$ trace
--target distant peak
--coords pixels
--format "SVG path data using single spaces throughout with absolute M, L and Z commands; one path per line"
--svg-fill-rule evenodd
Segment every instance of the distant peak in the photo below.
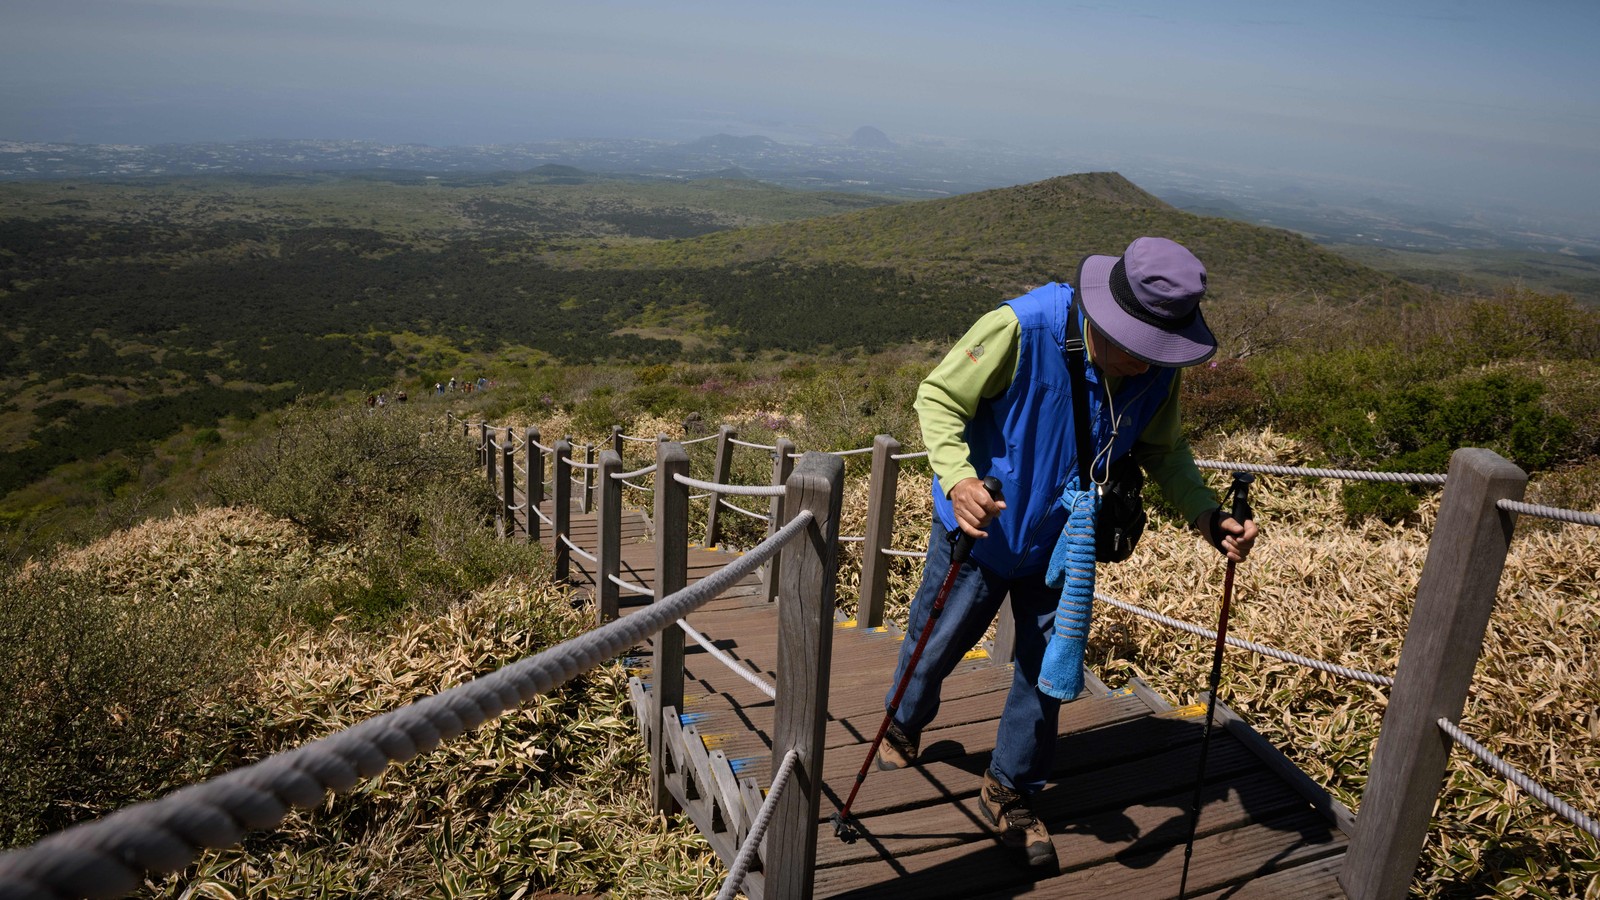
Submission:
M 873 126 L 862 126 L 855 131 L 849 140 L 850 146 L 862 149 L 893 149 L 897 146 L 884 132 Z

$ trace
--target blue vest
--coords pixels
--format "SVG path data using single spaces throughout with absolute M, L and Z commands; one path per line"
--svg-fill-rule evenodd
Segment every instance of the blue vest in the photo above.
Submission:
M 1068 314 L 1082 316 L 1072 301 L 1072 287 L 1052 282 L 1007 302 L 1021 323 L 1016 373 L 1005 393 L 981 402 L 964 432 L 970 462 L 980 477 L 995 476 L 1001 484 L 1007 508 L 986 528 L 990 537 L 976 541 L 972 559 L 999 574 L 1013 578 L 1042 572 L 1069 514 L 1058 501 L 1066 487 L 1076 486 L 1078 471 L 1070 376 L 1065 355 Z M 1127 454 L 1170 393 L 1175 369 L 1155 367 L 1140 375 L 1124 378 L 1112 403 L 1121 423 L 1112 442 L 1111 420 L 1098 368 L 1086 364 L 1091 435 L 1097 451 L 1113 442 L 1111 454 L 1101 465 Z M 936 476 L 932 487 L 935 511 L 945 529 L 957 528 L 953 508 Z

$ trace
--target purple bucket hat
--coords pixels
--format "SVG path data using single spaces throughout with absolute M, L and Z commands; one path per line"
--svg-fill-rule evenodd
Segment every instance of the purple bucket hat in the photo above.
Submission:
M 1198 307 L 1206 291 L 1206 267 L 1185 247 L 1167 238 L 1141 237 L 1130 243 L 1122 257 L 1093 255 L 1085 259 L 1079 270 L 1078 287 L 1086 316 L 1102 335 L 1137 359 L 1156 366 L 1173 367 L 1191 366 L 1207 360 L 1216 352 L 1216 341 Z

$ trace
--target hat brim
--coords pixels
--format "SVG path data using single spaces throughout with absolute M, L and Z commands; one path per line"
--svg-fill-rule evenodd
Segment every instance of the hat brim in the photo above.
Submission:
M 1217 351 L 1216 340 L 1197 307 L 1193 320 L 1184 328 L 1168 330 L 1140 321 L 1122 309 L 1112 292 L 1110 285 L 1111 271 L 1121 257 L 1095 255 L 1087 257 L 1080 267 L 1078 288 L 1086 315 L 1101 335 L 1132 356 L 1151 365 L 1167 367 L 1186 367 L 1206 361 Z

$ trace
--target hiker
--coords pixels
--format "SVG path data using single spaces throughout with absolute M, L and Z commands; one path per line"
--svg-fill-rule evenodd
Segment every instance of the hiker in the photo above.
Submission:
M 1056 867 L 1049 831 L 1033 812 L 1033 798 L 1051 775 L 1060 702 L 1038 688 L 1047 641 L 1053 629 L 1061 589 L 1046 584 L 1046 569 L 1068 516 L 1061 497 L 1079 481 L 1069 348 L 1086 345 L 1088 363 L 1083 370 L 1092 448 L 1091 479 L 1100 484 L 1116 461 L 1130 453 L 1170 502 L 1215 547 L 1237 561 L 1247 556 L 1258 532 L 1254 522 L 1238 523 L 1222 509 L 1198 472 L 1179 422 L 1179 369 L 1210 359 L 1217 345 L 1198 308 L 1207 284 L 1204 266 L 1188 249 L 1166 238 L 1142 237 L 1130 243 L 1122 257 L 1091 255 L 1080 266 L 1076 285 L 1049 283 L 984 314 L 921 384 L 914 400 L 933 471 L 935 516 L 922 582 L 910 610 L 907 634 L 919 636 L 950 566 L 952 545 L 946 534 L 958 528 L 979 539 L 960 570 L 885 737 L 878 766 L 890 769 L 916 764 L 922 732 L 938 712 L 941 683 L 984 634 L 1008 594 L 1016 627 L 1014 678 L 1000 719 L 995 748 L 979 792 L 982 815 L 1031 866 Z M 899 685 L 916 642 L 903 642 L 892 685 Z M 993 500 L 979 479 L 998 478 L 1002 496 Z

